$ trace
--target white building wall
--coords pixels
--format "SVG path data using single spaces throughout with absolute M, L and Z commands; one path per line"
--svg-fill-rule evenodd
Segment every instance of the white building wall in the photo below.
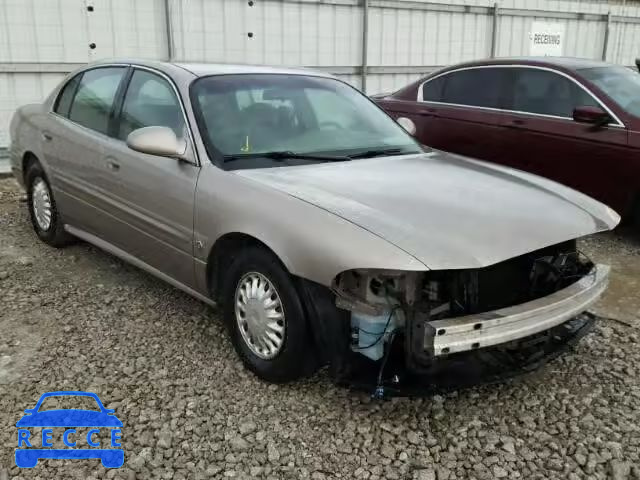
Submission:
M 7 131 L 11 113 L 20 104 L 41 101 L 65 73 L 88 61 L 111 57 L 137 57 L 167 59 L 171 50 L 175 60 L 194 61 L 302 65 L 330 70 L 355 86 L 360 87 L 363 43 L 363 0 L 180 0 L 0 0 L 0 148 L 8 144 Z M 369 0 L 367 70 L 367 93 L 392 91 L 441 66 L 491 56 L 494 25 L 494 0 Z M 529 54 L 529 34 L 533 21 L 561 23 L 565 29 L 564 55 L 602 59 L 607 28 L 606 15 L 611 13 L 606 58 L 612 62 L 630 66 L 640 54 L 640 3 L 629 0 L 624 3 L 589 0 L 499 0 L 495 50 L 497 57 Z M 171 36 L 167 32 L 167 19 L 170 20 Z

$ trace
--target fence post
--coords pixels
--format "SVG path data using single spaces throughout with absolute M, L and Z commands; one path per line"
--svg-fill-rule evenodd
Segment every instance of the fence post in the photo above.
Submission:
M 368 64 L 368 14 L 369 0 L 362 0 L 363 11 L 362 36 L 362 51 L 361 74 L 361 92 L 366 93 L 367 74 Z
M 610 34 L 611 20 L 611 13 L 612 12 L 608 11 L 605 22 L 606 21 L 604 37 L 603 43 L 602 60 L 606 62 Z
M 174 57 L 174 53 L 173 38 L 171 13 L 170 4 L 171 0 L 164 0 L 165 25 L 167 41 L 167 53 L 168 61 L 173 61 Z
M 498 2 L 494 3 L 493 12 L 492 32 L 491 43 L 491 58 L 494 58 L 496 56 L 497 44 L 498 22 L 499 11 L 499 7 Z

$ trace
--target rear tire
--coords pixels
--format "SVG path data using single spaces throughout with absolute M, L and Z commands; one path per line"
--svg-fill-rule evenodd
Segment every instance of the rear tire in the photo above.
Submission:
M 36 161 L 28 165 L 25 176 L 25 183 L 27 191 L 27 201 L 31 223 L 37 236 L 44 242 L 51 246 L 58 248 L 65 246 L 72 242 L 73 238 L 64 229 L 60 213 L 57 207 L 47 176 L 39 163 Z
M 315 369 L 313 350 L 307 322 L 300 298 L 295 287 L 293 279 L 273 254 L 259 247 L 250 247 L 238 254 L 227 270 L 224 280 L 222 291 L 224 318 L 234 347 L 246 367 L 260 378 L 268 382 L 281 383 L 293 381 L 311 375 Z

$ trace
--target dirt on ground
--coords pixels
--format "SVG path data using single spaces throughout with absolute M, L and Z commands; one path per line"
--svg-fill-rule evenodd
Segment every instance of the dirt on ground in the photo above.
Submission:
M 613 265 L 611 287 L 593 311 L 603 318 L 577 348 L 534 373 L 501 385 L 484 386 L 427 398 L 374 401 L 366 395 L 334 386 L 324 371 L 307 381 L 286 385 L 267 385 L 243 369 L 227 338 L 218 311 L 83 242 L 58 251 L 43 244 L 33 235 L 19 188 L 12 179 L 0 180 L 0 478 L 156 479 L 255 478 L 291 479 L 310 478 L 447 480 L 452 479 L 640 479 L 640 303 L 638 292 L 640 273 L 640 242 L 629 232 L 601 234 L 582 241 L 581 249 L 595 261 Z M 26 408 L 32 408 L 42 393 L 57 390 L 94 391 L 122 422 L 123 468 L 106 470 L 98 460 L 41 460 L 34 469 L 18 469 L 14 462 L 18 422 Z

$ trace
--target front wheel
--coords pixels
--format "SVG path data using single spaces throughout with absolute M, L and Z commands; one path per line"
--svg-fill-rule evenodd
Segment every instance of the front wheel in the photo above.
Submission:
M 224 317 L 233 345 L 246 367 L 263 380 L 280 383 L 295 380 L 311 374 L 314 370 L 313 355 L 307 323 L 300 299 L 291 276 L 282 266 L 276 257 L 266 250 L 254 247 L 243 251 L 237 256 L 226 273 L 223 290 Z

